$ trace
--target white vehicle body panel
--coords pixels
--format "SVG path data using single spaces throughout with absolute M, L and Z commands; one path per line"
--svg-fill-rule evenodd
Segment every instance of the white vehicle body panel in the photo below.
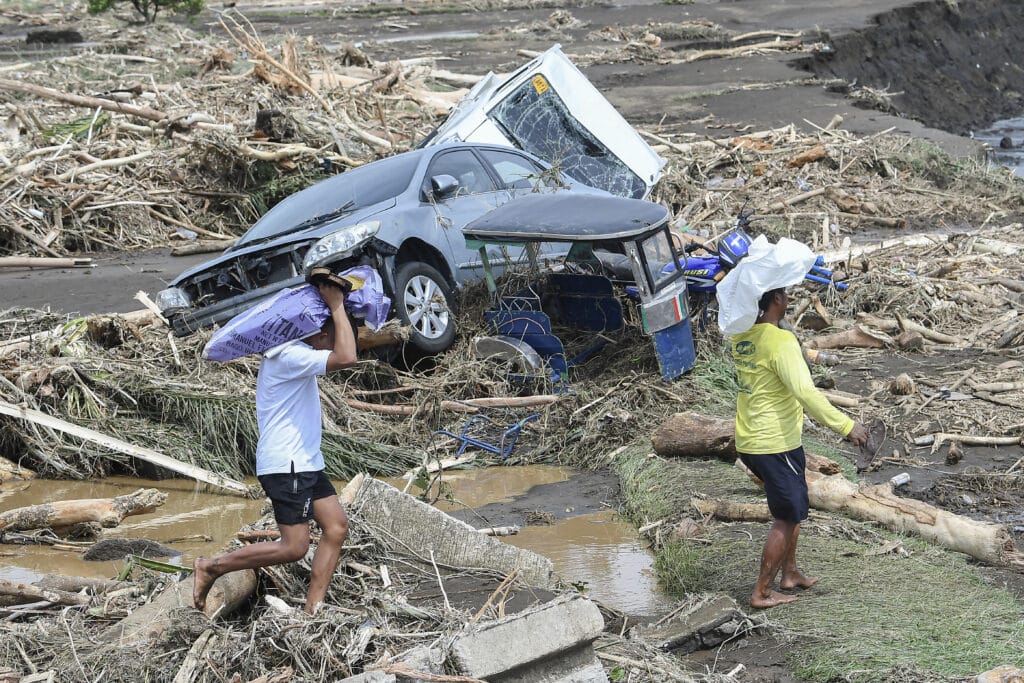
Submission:
M 646 197 L 662 175 L 665 160 L 659 156 L 563 53 L 556 45 L 508 77 L 488 73 L 462 100 L 426 144 L 433 145 L 451 141 L 485 142 L 522 148 L 542 158 L 580 181 L 616 194 L 638 198 Z M 566 143 L 567 137 L 557 134 L 559 122 L 565 113 L 606 148 L 614 160 L 604 157 L 605 166 L 594 166 L 592 158 L 584 158 Z M 548 134 L 543 131 L 544 122 L 524 121 L 526 117 L 549 119 Z M 640 182 L 627 180 L 619 164 L 624 165 Z M 536 101 L 514 105 L 513 98 L 523 99 L 524 95 Z M 530 128 L 535 125 L 541 138 L 529 139 Z M 575 155 L 580 162 L 575 166 L 564 162 Z M 562 104 L 549 102 L 553 94 Z M 524 114 L 523 118 L 513 120 L 517 113 Z

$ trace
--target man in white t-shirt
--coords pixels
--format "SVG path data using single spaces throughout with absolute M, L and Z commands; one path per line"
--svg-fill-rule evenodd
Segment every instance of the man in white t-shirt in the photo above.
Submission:
M 208 593 L 217 577 L 229 572 L 297 561 L 306 554 L 309 544 L 309 520 L 314 519 L 323 531 L 313 559 L 309 591 L 304 609 L 312 615 L 322 602 L 340 557 L 341 547 L 348 534 L 348 520 L 334 488 L 324 473 L 324 462 L 321 450 L 321 405 L 316 377 L 354 365 L 356 361 L 355 335 L 344 308 L 344 292 L 337 286 L 323 283 L 318 289 L 332 314 L 320 332 L 307 338 L 286 343 L 265 353 L 258 372 L 256 401 L 259 435 L 256 458 L 258 479 L 271 501 L 280 533 L 279 541 L 255 543 L 215 558 L 197 558 L 194 563 L 193 605 L 203 612 Z

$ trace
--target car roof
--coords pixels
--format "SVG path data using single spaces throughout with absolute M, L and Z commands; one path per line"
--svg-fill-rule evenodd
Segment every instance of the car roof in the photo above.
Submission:
M 542 241 L 571 242 L 617 241 L 634 239 L 661 229 L 669 220 L 669 211 L 658 203 L 616 196 L 584 195 L 565 192 L 550 194 L 531 194 L 504 204 L 468 224 L 462 231 L 467 239 L 492 242 Z

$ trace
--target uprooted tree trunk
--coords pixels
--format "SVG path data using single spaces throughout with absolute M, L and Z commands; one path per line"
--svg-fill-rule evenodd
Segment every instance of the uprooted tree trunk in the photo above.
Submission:
M 171 585 L 152 601 L 135 610 L 126 617 L 99 634 L 96 640 L 102 643 L 112 643 L 122 646 L 156 641 L 182 618 L 177 610 L 193 607 L 192 594 L 194 581 L 191 577 Z M 216 616 L 221 617 L 231 613 L 245 603 L 256 589 L 257 578 L 254 570 L 242 570 L 226 574 L 218 578 L 208 594 L 204 613 L 212 618 Z
M 859 485 L 840 476 L 823 476 L 809 471 L 807 475 L 810 503 L 814 508 L 838 513 L 856 519 L 878 523 L 895 531 L 917 535 L 951 550 L 964 553 L 976 559 L 994 565 L 1010 567 L 1018 571 L 1024 571 L 1024 553 L 1018 552 L 1007 526 L 974 520 L 940 509 L 919 500 L 899 497 L 892 492 L 890 485 Z
M 155 489 L 139 489 L 133 493 L 108 499 L 85 499 L 53 502 L 18 508 L 0 514 L 0 532 L 42 529 L 58 529 L 88 522 L 95 522 L 106 528 L 115 527 L 127 516 L 147 513 L 162 505 L 168 495 Z
M 690 412 L 675 414 L 666 420 L 651 436 L 655 452 L 660 456 L 668 457 L 714 458 L 731 464 L 737 458 L 734 420 L 706 416 Z M 825 457 L 807 452 L 806 457 L 806 469 L 827 474 L 837 474 L 840 470 L 839 464 Z
M 900 497 L 893 493 L 889 484 L 865 485 L 852 482 L 837 474 L 827 475 L 809 469 L 806 473 L 810 506 L 815 509 L 839 514 L 858 520 L 878 523 L 894 531 L 916 535 L 950 550 L 961 552 L 988 564 L 1024 571 L 1024 553 L 1017 551 L 1011 534 L 1005 526 L 974 520 L 942 510 L 919 500 Z M 766 503 L 746 503 L 695 498 L 690 502 L 699 512 L 725 520 L 752 521 L 771 519 Z M 760 482 L 750 471 L 742 467 L 753 480 Z

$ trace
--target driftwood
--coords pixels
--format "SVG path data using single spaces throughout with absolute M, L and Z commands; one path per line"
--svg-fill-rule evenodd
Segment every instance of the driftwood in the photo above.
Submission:
M 117 112 L 157 122 L 161 122 L 168 118 L 167 114 L 150 108 L 133 105 L 103 98 L 76 95 L 59 91 L 55 89 L 19 81 L 4 79 L 0 79 L 0 90 L 19 92 L 49 99 L 76 106 L 94 110 L 98 108 L 108 111 Z
M 965 345 L 963 339 L 942 333 L 897 315 L 897 319 L 887 319 L 862 312 L 857 314 L 858 321 L 871 327 L 887 332 L 905 332 L 918 333 L 926 339 L 942 344 Z
M 221 239 L 219 240 L 198 240 L 189 244 L 172 248 L 171 253 L 172 256 L 181 256 L 210 253 L 219 253 L 235 243 L 236 239 Z
M 25 408 L 0 400 L 0 413 L 48 427 L 132 456 L 158 466 L 185 476 L 237 494 L 246 495 L 248 488 L 245 484 L 189 464 L 181 462 L 150 449 L 133 445 L 116 438 L 60 419 L 35 410 Z
M 521 397 L 497 397 L 470 399 L 459 401 L 444 400 L 439 404 L 442 409 L 456 412 L 471 413 L 477 413 L 480 407 L 533 407 L 551 404 L 559 400 L 559 395 L 538 395 Z M 424 405 L 392 404 L 393 405 L 371 403 L 347 398 L 343 400 L 350 408 L 391 415 L 415 415 L 424 409 Z
M 714 458 L 730 463 L 736 459 L 735 438 L 735 425 L 733 421 L 690 412 L 677 413 L 664 422 L 652 435 L 653 446 L 656 453 L 664 457 Z
M 766 504 L 762 503 L 747 503 L 714 499 L 691 498 L 691 506 L 704 517 L 712 517 L 728 521 L 750 521 L 765 522 L 773 520 Z
M 184 607 L 192 607 L 193 576 L 179 582 L 173 583 L 152 601 L 140 607 L 116 624 L 111 626 L 97 636 L 96 641 L 121 645 L 136 645 L 157 640 L 180 619 L 188 617 L 176 615 L 175 610 Z M 223 575 L 216 580 L 208 595 L 204 612 L 209 617 L 228 615 L 245 603 L 256 589 L 257 579 L 254 570 L 242 570 Z
M 84 258 L 64 257 L 60 258 L 48 257 L 19 257 L 11 256 L 9 257 L 0 257 L 0 268 L 56 268 L 79 267 L 93 267 L 93 260 L 90 258 Z
M 89 595 L 55 589 L 45 589 L 33 585 L 4 579 L 0 579 L 0 596 L 15 598 L 17 604 L 40 601 L 62 605 L 82 605 L 87 604 L 92 600 Z
M 18 464 L 0 456 L 0 483 L 4 483 L 9 481 L 16 480 L 31 479 L 37 477 L 33 471 L 23 467 Z
M 1003 446 L 1024 445 L 1024 437 L 1014 436 L 993 436 L 941 433 L 935 433 L 919 437 L 914 440 L 914 445 L 921 446 L 930 446 L 933 453 L 946 442 L 956 442 L 962 445 Z
M 45 574 L 28 583 L 34 588 L 45 591 L 53 591 L 57 593 L 78 594 L 84 592 L 94 595 L 125 587 L 125 583 L 109 579 L 68 576 L 56 574 Z M 36 593 L 14 595 L 9 591 L 0 595 L 0 606 L 9 606 L 42 600 Z M 63 602 L 60 604 L 76 604 L 78 603 Z
M 706 416 L 690 412 L 675 414 L 663 423 L 652 435 L 652 442 L 656 453 L 663 457 L 713 458 L 729 463 L 735 462 L 737 455 L 735 445 L 735 424 L 733 420 Z M 805 451 L 807 469 L 825 474 L 835 474 L 841 471 L 839 464 L 825 457 Z
M 841 514 L 858 520 L 878 523 L 894 531 L 916 535 L 951 550 L 963 553 L 992 565 L 1009 567 L 1018 571 L 1024 571 L 1024 553 L 1017 551 L 1011 534 L 1005 526 L 974 520 L 951 513 L 918 500 L 899 497 L 893 493 L 889 484 L 875 485 L 859 485 L 846 479 L 841 475 L 824 475 L 809 470 L 806 475 L 810 506 L 816 509 Z M 693 504 L 698 510 L 723 519 L 749 520 L 757 518 L 757 507 L 770 519 L 767 504 L 750 504 L 694 499 Z
M 877 522 L 890 529 L 903 533 L 912 533 L 951 550 L 964 553 L 976 559 L 993 565 L 1006 566 L 1024 572 L 1024 554 L 1016 550 L 1012 536 L 1006 526 L 969 519 L 935 507 L 924 502 L 895 495 L 888 484 L 872 486 L 856 484 L 838 475 L 826 476 L 807 473 L 810 503 L 816 509 L 839 513 L 863 521 Z
M 813 338 L 805 342 L 808 347 L 816 349 L 855 348 L 884 348 L 891 340 L 884 336 L 877 333 L 870 332 L 860 325 L 855 325 L 849 330 Z
M 29 530 L 66 527 L 80 523 L 95 522 L 106 528 L 115 527 L 127 516 L 147 513 L 162 505 L 168 495 L 153 489 L 140 489 L 132 493 L 107 499 L 84 499 L 46 503 L 10 510 L 0 514 L 0 532 Z

